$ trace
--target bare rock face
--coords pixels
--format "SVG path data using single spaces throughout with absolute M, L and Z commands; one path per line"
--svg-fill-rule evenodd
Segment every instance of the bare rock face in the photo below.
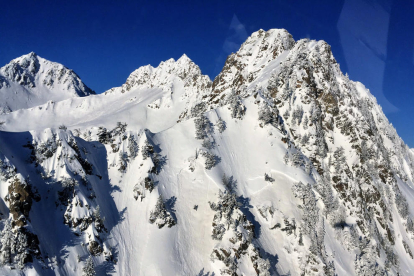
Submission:
M 100 256 L 98 255 L 102 254 L 103 250 L 102 248 L 97 241 L 91 241 L 88 248 L 89 252 L 94 256 Z
M 8 188 L 8 194 L 4 200 L 9 203 L 10 218 L 4 221 L 4 226 L 0 234 L 1 239 L 0 240 L 1 245 L 0 250 L 0 258 L 2 263 L 10 265 L 11 267 L 16 266 L 22 269 L 26 263 L 33 262 L 35 258 L 41 258 L 41 253 L 39 247 L 39 241 L 37 235 L 31 231 L 30 219 L 29 214 L 34 200 L 39 201 L 40 197 L 32 192 L 31 185 L 24 180 L 20 174 L 16 174 L 10 181 L 10 184 Z
M 9 195 L 8 197 L 10 212 L 12 214 L 13 222 L 13 226 L 21 227 L 25 225 L 26 221 L 29 217 L 29 213 L 31 209 L 32 203 L 33 201 L 31 195 L 31 190 L 30 186 L 26 183 L 21 181 L 16 177 L 12 182 L 8 189 L 9 191 Z

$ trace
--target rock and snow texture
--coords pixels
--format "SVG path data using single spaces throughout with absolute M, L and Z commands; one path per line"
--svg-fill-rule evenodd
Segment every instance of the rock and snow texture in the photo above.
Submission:
M 414 275 L 414 152 L 404 144 L 369 91 L 361 83 L 353 82 L 341 71 L 325 41 L 294 40 L 286 30 L 261 30 L 252 34 L 239 50 L 228 58 L 222 71 L 212 83 L 188 57 L 163 62 L 156 68 L 145 66 L 134 71 L 124 85 L 93 97 L 73 98 L 0 115 L 3 130 L 0 134 L 0 248 L 1 274 L 18 275 L 22 272 L 29 275 L 80 275 L 84 273 L 123 275 Z
M 216 103 L 228 93 L 232 91 L 243 91 L 253 80 L 257 78 L 261 70 L 267 66 L 271 62 L 278 58 L 283 58 L 286 53 L 292 48 L 295 42 L 291 35 L 285 30 L 272 29 L 266 32 L 261 30 L 252 34 L 242 45 L 238 52 L 230 55 L 226 61 L 223 70 L 215 79 L 212 86 L 212 92 L 209 96 L 211 102 Z
M 126 82 L 120 87 L 113 88 L 105 92 L 105 94 L 112 93 L 124 93 L 133 90 L 149 88 L 160 88 L 167 92 L 173 94 L 177 86 L 185 91 L 182 97 L 187 98 L 196 93 L 202 96 L 209 94 L 212 83 L 208 76 L 202 74 L 200 68 L 184 54 L 184 55 L 177 60 L 171 59 L 160 63 L 158 67 L 155 68 L 150 65 L 143 66 L 131 73 Z M 159 104 L 154 103 L 153 108 L 160 108 Z
M 84 84 L 76 73 L 60 64 L 46 60 L 32 52 L 28 54 L 15 59 L 0 69 L 0 113 L 2 114 L 43 104 L 49 101 L 58 101 L 74 97 L 83 97 L 96 93 Z

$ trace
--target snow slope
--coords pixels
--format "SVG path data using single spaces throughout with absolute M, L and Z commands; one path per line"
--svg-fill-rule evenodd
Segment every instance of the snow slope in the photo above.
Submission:
M 144 66 L 133 72 L 124 85 L 92 97 L 78 97 L 40 105 L 0 115 L 3 130 L 0 134 L 0 199 L 1 224 L 0 249 L 1 273 L 11 275 L 81 275 L 88 257 L 92 256 L 96 275 L 413 275 L 414 222 L 413 153 L 399 137 L 372 95 L 361 83 L 353 82 L 343 75 L 325 41 L 296 40 L 285 30 L 260 30 L 251 35 L 238 51 L 228 58 L 222 71 L 212 83 L 187 56 L 162 62 L 158 67 Z

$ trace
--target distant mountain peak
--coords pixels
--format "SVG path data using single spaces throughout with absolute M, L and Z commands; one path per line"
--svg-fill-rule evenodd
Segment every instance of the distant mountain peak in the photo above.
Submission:
M 23 55 L 19 58 L 27 57 L 33 59 L 37 59 L 38 57 L 38 55 L 33 51 L 25 55 Z
M 38 60 L 39 56 L 34 52 L 33 51 L 29 53 L 21 56 L 12 60 L 12 62 L 14 61 L 19 63 L 20 61 L 27 60 Z
M 13 110 L 30 107 L 44 103 L 50 100 L 56 101 L 66 99 L 72 97 L 82 97 L 96 93 L 85 85 L 77 74 L 72 70 L 67 68 L 59 63 L 50 61 L 40 57 L 34 51 L 11 60 L 7 65 L 0 68 L 0 99 L 3 101 L 1 106 L 7 110 Z M 12 96 L 13 93 L 18 96 Z
M 185 53 L 176 61 L 179 62 L 192 62 L 192 61 Z

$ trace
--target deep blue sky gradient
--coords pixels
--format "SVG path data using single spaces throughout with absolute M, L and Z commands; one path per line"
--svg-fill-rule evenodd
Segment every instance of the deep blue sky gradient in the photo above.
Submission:
M 327 41 L 332 46 L 332 50 L 343 71 L 348 73 L 351 79 L 363 82 L 377 98 L 391 122 L 408 145 L 414 147 L 414 20 L 414 1 L 370 0 L 310 1 L 289 0 L 285 1 L 102 1 L 0 1 L 0 66 L 5 65 L 12 59 L 32 51 L 47 59 L 61 63 L 75 71 L 87 85 L 99 93 L 124 83 L 129 74 L 140 66 L 148 64 L 155 66 L 171 57 L 177 59 L 185 52 L 212 80 L 219 73 L 228 54 L 237 50 L 246 37 L 258 29 L 285 28 L 292 34 L 295 40 L 307 38 Z

